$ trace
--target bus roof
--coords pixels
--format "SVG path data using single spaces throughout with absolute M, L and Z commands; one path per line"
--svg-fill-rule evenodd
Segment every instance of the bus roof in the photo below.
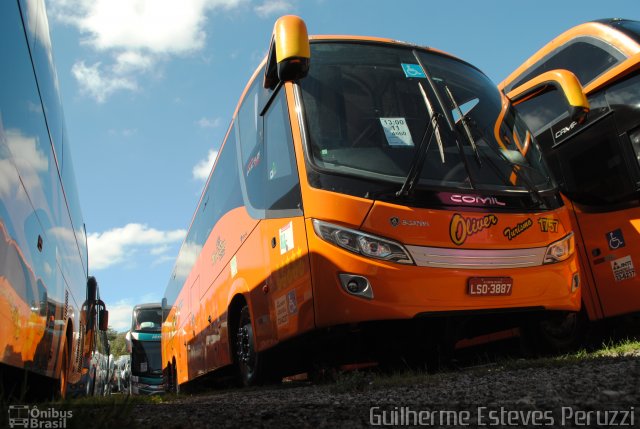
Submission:
M 574 39 L 582 37 L 591 37 L 602 41 L 613 46 L 626 56 L 627 58 L 640 53 L 640 43 L 629 35 L 628 31 L 624 29 L 624 23 L 630 21 L 616 18 L 610 18 L 587 22 L 573 27 L 560 34 L 545 45 L 532 55 L 498 85 L 502 89 L 511 90 L 510 85 L 539 62 L 549 56 L 557 49 Z M 602 87 L 600 79 L 596 79 L 591 85 L 585 87 L 586 92 L 593 91 L 595 86 Z
M 142 309 L 161 308 L 161 303 L 145 303 L 143 304 L 139 304 L 134 306 L 133 308 L 134 312 L 136 310 Z

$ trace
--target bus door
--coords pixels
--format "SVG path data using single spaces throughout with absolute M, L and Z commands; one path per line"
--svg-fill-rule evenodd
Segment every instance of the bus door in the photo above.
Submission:
M 302 208 L 299 179 L 292 137 L 292 130 L 284 87 L 279 90 L 262 118 L 263 132 L 263 145 L 265 152 L 265 198 L 266 218 L 263 224 L 263 239 L 266 247 L 267 265 L 269 269 L 267 284 L 269 290 L 271 318 L 275 321 L 276 337 L 280 340 L 313 329 L 315 325 L 314 320 L 310 271 L 306 230 Z
M 617 212 L 589 213 L 576 209 L 576 216 L 584 237 L 584 243 L 589 261 L 589 267 L 595 280 L 596 288 L 603 310 L 604 316 L 608 317 L 631 312 L 640 311 L 640 279 L 637 274 L 640 261 L 640 207 Z

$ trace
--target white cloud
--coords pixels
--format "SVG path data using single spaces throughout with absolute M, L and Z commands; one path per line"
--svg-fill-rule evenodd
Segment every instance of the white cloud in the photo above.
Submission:
M 107 309 L 109 312 L 109 326 L 116 331 L 121 332 L 129 330 L 131 326 L 132 313 L 133 307 L 132 300 L 128 299 L 124 300 L 120 300 L 114 304 L 108 304 Z
M 91 66 L 86 66 L 84 61 L 76 62 L 72 67 L 72 73 L 80 85 L 81 92 L 85 93 L 96 99 L 99 103 L 103 103 L 111 94 L 119 90 L 125 89 L 133 91 L 137 90 L 138 86 L 134 77 L 128 76 L 121 76 L 111 70 L 105 71 L 101 70 L 101 63 L 98 62 Z
M 205 128 L 215 128 L 220 126 L 222 122 L 222 118 L 218 117 L 210 119 L 204 117 L 197 121 L 197 122 L 200 127 Z
M 139 79 L 146 73 L 152 72 L 160 61 L 168 59 L 171 55 L 184 55 L 199 51 L 204 47 L 206 36 L 205 28 L 208 14 L 214 10 L 230 10 L 239 6 L 248 0 L 52 0 L 49 6 L 53 17 L 59 21 L 76 27 L 83 36 L 82 42 L 100 53 L 111 57 L 108 66 L 101 67 L 99 62 L 87 67 L 82 60 L 76 62 L 73 72 L 83 91 L 101 103 L 117 90 L 137 90 Z M 108 59 L 102 58 L 105 63 Z
M 164 246 L 182 241 L 186 235 L 186 230 L 182 229 L 170 231 L 160 231 L 143 224 L 131 223 L 122 227 L 113 229 L 100 233 L 92 233 L 88 234 L 89 262 L 91 270 L 99 270 L 114 265 L 126 262 L 128 257 L 141 249 L 152 248 L 146 252 L 158 257 L 161 253 L 157 251 Z
M 292 9 L 293 5 L 289 1 L 283 0 L 266 0 L 260 5 L 254 8 L 255 12 L 261 17 L 264 18 L 275 15 L 282 14 L 288 12 Z
M 114 74 L 122 75 L 134 72 L 143 71 L 145 72 L 151 69 L 155 63 L 155 59 L 150 55 L 145 55 L 141 53 L 133 51 L 126 51 L 117 55 L 115 59 L 116 63 L 113 68 Z
M 206 181 L 209 175 L 214 164 L 218 154 L 218 150 L 209 150 L 207 159 L 200 160 L 192 169 L 193 178 L 197 180 Z

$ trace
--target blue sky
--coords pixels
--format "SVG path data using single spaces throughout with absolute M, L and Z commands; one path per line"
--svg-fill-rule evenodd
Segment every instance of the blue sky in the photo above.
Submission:
M 566 29 L 592 19 L 619 17 L 640 20 L 640 8 L 637 0 L 537 1 L 454 1 L 400 0 L 392 3 L 368 0 L 46 0 L 51 34 L 82 207 L 89 237 L 90 273 L 98 278 L 102 296 L 110 309 L 111 325 L 118 330 L 126 330 L 133 304 L 160 300 L 212 163 L 245 84 L 267 50 L 274 21 L 283 14 L 297 14 L 305 20 L 310 34 L 355 34 L 388 37 L 438 48 L 471 62 L 498 83 L 533 52 Z

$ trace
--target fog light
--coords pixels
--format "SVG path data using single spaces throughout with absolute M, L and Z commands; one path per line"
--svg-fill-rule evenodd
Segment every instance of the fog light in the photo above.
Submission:
M 580 278 L 578 273 L 575 273 L 573 276 L 571 288 L 571 292 L 574 292 L 579 288 L 580 284 Z
M 347 274 L 339 274 L 340 281 L 342 286 L 349 294 L 358 296 L 369 299 L 373 299 L 373 291 L 369 282 L 365 277 L 357 275 Z

